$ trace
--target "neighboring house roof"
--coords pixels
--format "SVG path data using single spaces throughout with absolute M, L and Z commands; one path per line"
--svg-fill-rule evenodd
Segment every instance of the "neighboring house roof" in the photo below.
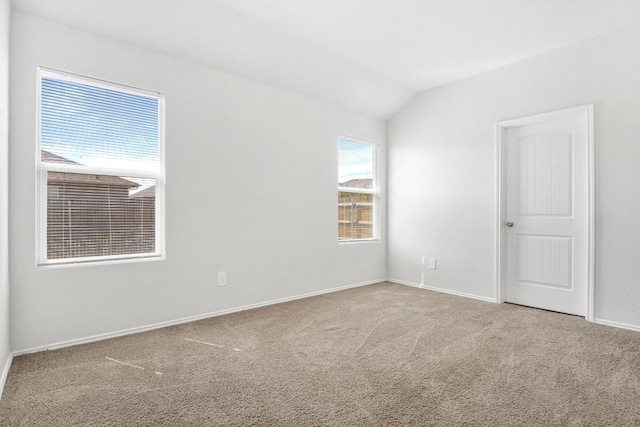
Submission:
M 342 187 L 356 188 L 360 188 L 371 189 L 372 187 L 373 180 L 371 179 L 351 179 L 351 180 L 338 184 Z
M 81 174 L 77 173 L 54 172 L 48 172 L 48 182 L 90 185 L 109 185 L 121 187 L 125 187 L 129 189 L 139 187 L 139 184 L 116 176 L 106 175 Z M 82 164 L 41 149 L 41 160 L 44 162 L 80 165 Z
M 58 163 L 71 164 L 80 165 L 80 163 L 71 160 L 61 156 L 55 154 L 45 150 L 41 150 L 41 161 L 45 162 L 54 163 Z
M 143 190 L 137 192 L 131 195 L 129 198 L 155 198 L 156 193 L 155 190 L 156 190 L 155 185 L 147 188 Z
M 59 172 L 48 172 L 48 182 L 73 184 L 94 185 L 108 185 L 122 187 L 129 189 L 139 187 L 139 184 L 116 176 L 102 175 L 95 175 Z

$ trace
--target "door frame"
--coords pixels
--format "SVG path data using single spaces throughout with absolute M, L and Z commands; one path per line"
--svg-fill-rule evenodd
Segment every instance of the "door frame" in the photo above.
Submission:
M 594 220 L 595 206 L 595 163 L 594 104 L 588 104 L 575 107 L 524 117 L 496 122 L 495 132 L 496 138 L 496 185 L 497 189 L 496 226 L 496 269 L 495 302 L 500 303 L 505 303 L 506 285 L 506 230 L 503 225 L 506 220 L 506 156 L 507 130 L 514 127 L 585 115 L 587 124 L 588 188 L 588 232 L 588 272 L 586 320 L 593 323 L 595 314 L 594 300 L 595 296 L 595 224 Z

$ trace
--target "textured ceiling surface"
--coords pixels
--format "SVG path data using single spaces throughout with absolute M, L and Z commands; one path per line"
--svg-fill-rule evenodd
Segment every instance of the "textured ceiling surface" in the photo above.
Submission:
M 14 9 L 161 52 L 202 63 L 224 71 L 381 118 L 387 118 L 419 92 L 491 70 L 514 62 L 640 22 L 640 1 L 636 0 L 115 0 L 12 0 Z

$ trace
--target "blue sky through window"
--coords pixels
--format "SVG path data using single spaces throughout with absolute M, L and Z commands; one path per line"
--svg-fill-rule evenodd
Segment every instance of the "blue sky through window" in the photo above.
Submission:
M 374 166 L 373 162 L 374 156 L 374 144 L 347 139 L 340 137 L 339 142 L 338 183 L 341 184 L 353 179 L 373 179 Z
M 158 112 L 159 102 L 157 98 L 44 76 L 42 80 L 41 107 L 41 148 L 84 165 L 110 167 L 129 167 L 139 164 L 157 163 L 159 156 L 159 121 Z
M 40 115 L 40 139 L 41 149 L 77 163 L 91 167 L 131 169 L 137 171 L 156 170 L 159 163 L 160 138 L 159 129 L 159 98 L 138 93 L 74 81 L 43 74 L 41 78 Z M 139 191 L 156 184 L 154 179 L 136 178 L 127 178 L 140 184 Z M 48 160 L 56 162 L 55 157 Z

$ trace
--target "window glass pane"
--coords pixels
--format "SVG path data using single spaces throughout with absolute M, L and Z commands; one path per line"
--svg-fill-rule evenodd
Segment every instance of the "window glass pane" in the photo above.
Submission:
M 338 143 L 338 241 L 374 239 L 376 236 L 376 211 L 377 195 L 374 187 L 376 182 L 375 155 L 375 145 L 371 143 L 340 137 Z
M 163 96 L 150 92 L 40 68 L 39 117 L 40 168 L 38 219 L 39 246 L 37 255 L 39 264 L 58 264 L 66 262 L 86 262 L 98 256 L 100 260 L 163 256 L 163 214 L 164 168 L 162 156 Z
M 40 115 L 41 149 L 51 154 L 42 161 L 57 163 L 74 162 L 89 166 L 123 168 L 157 165 L 159 157 L 159 100 L 153 97 L 64 80 L 44 75 L 41 81 L 41 106 Z
M 102 175 L 48 172 L 47 177 L 47 259 L 75 258 L 147 253 L 155 251 L 155 181 L 151 179 L 143 179 Z
M 357 193 L 339 192 L 338 197 L 338 210 L 339 240 L 370 239 L 374 237 L 373 232 L 373 221 L 374 195 Z
M 339 173 L 338 180 L 339 186 L 361 188 L 373 188 L 374 168 L 374 164 L 373 160 L 374 156 L 374 145 L 370 143 L 355 141 L 343 138 L 339 138 L 339 154 L 338 167 Z

